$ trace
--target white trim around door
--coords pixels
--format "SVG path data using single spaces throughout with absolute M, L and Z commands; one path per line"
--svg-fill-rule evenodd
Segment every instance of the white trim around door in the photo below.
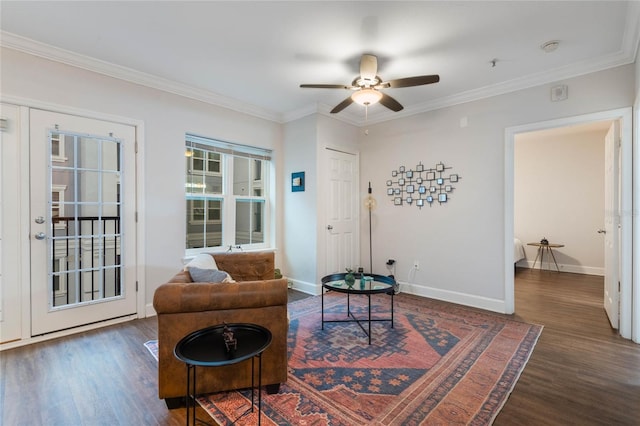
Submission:
M 633 169 L 632 152 L 632 107 L 618 109 L 511 127 L 505 129 L 505 151 L 504 178 L 505 182 L 504 229 L 504 253 L 505 313 L 512 314 L 515 310 L 513 260 L 514 214 L 514 148 L 515 138 L 517 134 L 597 121 L 614 120 L 621 120 L 621 134 L 622 138 L 621 155 L 621 187 L 620 194 L 621 212 L 620 223 L 622 231 L 620 240 L 620 315 L 619 332 L 622 337 L 630 339 L 632 335 L 632 329 L 640 326 L 640 313 L 633 313 L 632 295 L 640 291 L 640 284 L 632 280 L 633 265 L 632 248 L 640 243 L 632 240 L 632 206 L 633 198 L 632 183 Z
M 69 330 L 65 330 L 37 337 L 31 337 L 30 311 L 30 290 L 29 243 L 28 239 L 19 246 L 20 258 L 19 262 L 20 276 L 21 334 L 21 339 L 0 345 L 0 350 L 3 350 L 67 335 L 146 316 L 146 311 L 145 240 L 144 201 L 145 197 L 144 174 L 144 147 L 145 133 L 144 122 L 140 120 L 47 102 L 3 94 L 1 102 L 18 106 L 23 117 L 28 117 L 29 109 L 33 108 L 99 120 L 110 121 L 135 127 L 136 151 L 136 158 L 135 183 L 136 187 L 135 206 L 137 220 L 136 231 L 136 238 L 137 242 L 135 250 L 136 260 L 135 272 L 138 294 L 136 305 L 136 313 L 132 316 L 114 319 L 95 324 L 90 324 Z M 20 148 L 20 172 L 21 180 L 28 181 L 29 177 L 29 125 L 27 119 L 22 119 L 21 123 Z M 21 198 L 20 203 L 21 216 L 29 218 L 29 193 L 24 193 Z M 29 220 L 25 219 L 18 224 L 23 235 L 29 235 Z

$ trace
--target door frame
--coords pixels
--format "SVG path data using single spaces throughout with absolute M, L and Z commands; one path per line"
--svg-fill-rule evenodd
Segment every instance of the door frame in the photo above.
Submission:
M 144 149 L 145 133 L 144 122 L 141 120 L 43 101 L 8 95 L 2 95 L 1 102 L 15 105 L 20 108 L 20 176 L 22 182 L 28 182 L 30 178 L 29 161 L 29 109 L 34 108 L 99 120 L 110 121 L 135 127 L 136 141 L 135 189 L 136 193 L 135 197 L 137 218 L 136 227 L 136 246 L 135 250 L 136 260 L 135 274 L 137 283 L 137 290 L 136 313 L 134 317 L 142 318 L 147 316 L 146 307 L 146 275 L 145 271 L 146 259 L 144 202 L 145 198 L 144 167 Z M 8 349 L 102 327 L 132 319 L 128 317 L 121 318 L 52 333 L 43 336 L 31 337 L 31 309 L 30 302 L 31 278 L 29 257 L 30 203 L 28 191 L 22 191 L 20 198 L 20 217 L 18 225 L 20 232 L 24 237 L 19 246 L 20 291 L 21 317 L 21 339 L 1 346 L 0 350 Z
M 513 266 L 514 210 L 514 150 L 515 138 L 517 134 L 587 123 L 595 121 L 616 120 L 621 120 L 621 130 L 622 144 L 620 153 L 621 159 L 621 181 L 620 202 L 621 210 L 620 225 L 623 230 L 632 230 L 632 219 L 631 210 L 633 198 L 632 185 L 632 107 L 617 109 L 533 123 L 505 128 L 504 180 L 505 184 L 504 227 L 504 281 L 505 313 L 512 314 L 515 310 L 515 296 Z M 621 336 L 627 339 L 631 339 L 632 325 L 633 321 L 638 322 L 638 313 L 633 314 L 632 300 L 633 290 L 640 291 L 640 285 L 632 282 L 633 261 L 632 254 L 632 232 L 621 232 L 619 260 L 620 264 L 620 315 L 619 332 Z
M 8 120 L 6 128 L 1 129 L 0 139 L 3 145 L 0 149 L 0 161 L 2 189 L 2 210 L 0 214 L 2 222 L 2 282 L 0 290 L 0 307 L 2 317 L 0 327 L 0 341 L 6 343 L 14 341 L 22 336 L 22 305 L 15 302 L 21 300 L 21 287 L 13 284 L 21 281 L 20 258 L 20 246 L 22 234 L 20 228 L 12 225 L 20 223 L 21 217 L 20 204 L 21 200 L 20 195 L 25 188 L 20 171 L 20 136 L 22 128 L 21 121 L 21 107 L 3 102 L 0 106 L 0 113 L 2 118 Z M 12 270 L 6 267 L 9 263 L 15 265 Z

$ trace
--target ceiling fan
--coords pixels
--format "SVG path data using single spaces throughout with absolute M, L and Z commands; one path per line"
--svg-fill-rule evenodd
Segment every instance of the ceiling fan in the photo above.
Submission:
M 430 84 L 439 82 L 439 75 L 426 75 L 403 78 L 387 81 L 383 81 L 381 77 L 377 75 L 377 56 L 369 54 L 363 54 L 360 61 L 360 76 L 355 78 L 352 82 L 350 86 L 337 84 L 300 84 L 301 88 L 345 89 L 354 91 L 354 93 L 339 104 L 330 111 L 332 113 L 338 113 L 354 102 L 367 106 L 380 102 L 384 106 L 395 112 L 402 110 L 403 106 L 396 100 L 390 96 L 380 91 L 380 89 L 409 87 Z

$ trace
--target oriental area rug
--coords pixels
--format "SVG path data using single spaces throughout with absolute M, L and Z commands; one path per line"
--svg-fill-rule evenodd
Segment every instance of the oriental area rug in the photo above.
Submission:
M 272 395 L 262 392 L 262 416 L 260 420 L 263 425 L 463 425 L 487 425 L 492 423 L 513 389 L 531 354 L 542 330 L 541 326 L 514 321 L 505 316 L 401 293 L 394 300 L 394 328 L 387 322 L 373 322 L 371 345 L 362 329 L 355 323 L 326 323 L 321 330 L 321 303 L 319 295 L 289 304 L 290 324 L 288 339 L 288 382 L 281 385 L 279 393 Z M 250 391 L 232 391 L 206 395 L 198 398 L 199 403 L 219 425 L 257 425 L 257 410 L 250 411 Z M 346 315 L 346 296 L 329 292 L 325 297 L 325 319 L 344 319 Z M 390 299 L 388 295 L 372 296 L 372 317 L 389 318 Z M 367 318 L 366 298 L 351 296 L 351 309 L 357 317 Z

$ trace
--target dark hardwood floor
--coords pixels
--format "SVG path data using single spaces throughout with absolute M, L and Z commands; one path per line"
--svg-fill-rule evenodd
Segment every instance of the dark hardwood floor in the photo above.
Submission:
M 544 329 L 532 356 L 507 403 L 495 421 L 495 425 L 640 425 L 640 346 L 620 338 L 609 326 L 602 307 L 603 282 L 601 278 L 574 274 L 519 270 L 516 274 L 516 319 L 545 325 Z M 184 409 L 167 410 L 163 401 L 157 398 L 156 362 L 141 343 L 156 338 L 156 318 L 147 318 L 20 348 L 0 352 L 0 425 L 183 425 L 185 421 Z M 290 300 L 302 299 L 302 294 L 290 291 Z M 207 415 L 198 406 L 198 418 L 207 420 Z
M 611 327 L 603 307 L 603 278 L 595 276 L 524 269 L 518 269 L 516 273 L 516 312 L 515 319 L 545 325 L 535 349 L 512 394 L 494 424 L 502 425 L 640 425 L 640 345 L 621 338 Z

